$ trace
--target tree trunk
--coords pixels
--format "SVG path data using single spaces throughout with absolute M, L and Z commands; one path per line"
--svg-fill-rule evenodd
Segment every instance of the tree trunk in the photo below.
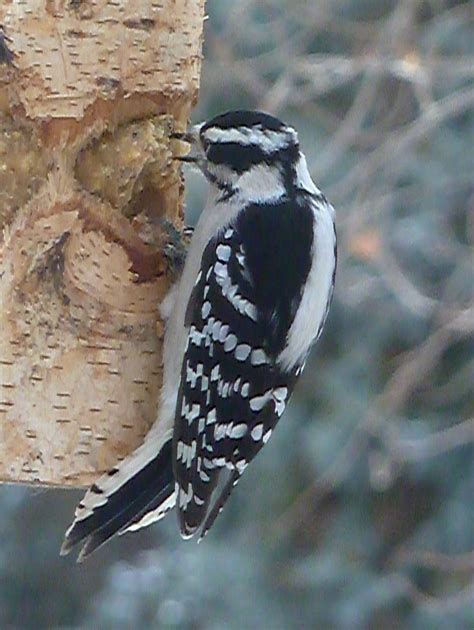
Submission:
M 161 378 L 161 328 L 158 306 L 170 283 L 170 271 L 162 253 L 162 220 L 166 218 L 179 228 L 182 220 L 182 187 L 169 136 L 170 129 L 183 130 L 197 95 L 200 70 L 204 0 L 5 0 L 0 7 L 0 251 L 0 481 L 82 486 L 138 446 L 155 417 Z

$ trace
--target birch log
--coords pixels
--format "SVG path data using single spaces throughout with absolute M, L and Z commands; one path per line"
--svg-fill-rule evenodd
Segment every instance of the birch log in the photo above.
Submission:
M 3 0 L 0 8 L 0 481 L 81 487 L 139 445 L 155 416 L 160 386 L 162 329 L 157 307 L 170 284 L 170 274 L 162 252 L 162 218 L 167 218 L 179 228 L 182 218 L 182 184 L 171 154 L 170 128 L 183 129 L 197 96 L 201 59 L 204 0 Z

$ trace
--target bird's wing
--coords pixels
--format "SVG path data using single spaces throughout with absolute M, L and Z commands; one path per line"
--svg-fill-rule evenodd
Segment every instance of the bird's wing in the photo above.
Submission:
M 181 384 L 177 405 L 173 439 L 173 460 L 180 525 L 183 536 L 191 536 L 204 523 L 201 537 L 209 529 L 245 468 L 269 438 L 276 423 L 282 414 L 294 384 L 294 378 L 281 372 L 270 349 L 271 326 L 259 310 L 259 289 L 247 264 L 244 246 L 237 226 L 231 224 L 209 243 L 203 254 L 201 268 L 187 315 L 189 333 L 182 367 Z M 219 475 L 222 470 L 227 470 L 227 481 L 213 503 L 213 495 Z

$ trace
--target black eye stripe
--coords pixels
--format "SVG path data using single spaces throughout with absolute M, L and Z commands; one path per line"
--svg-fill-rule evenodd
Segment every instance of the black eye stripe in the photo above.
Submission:
M 223 165 L 227 166 L 238 173 L 244 172 L 253 166 L 260 163 L 269 161 L 270 156 L 262 151 L 257 145 L 244 145 L 234 142 L 228 142 L 226 143 L 212 143 L 207 152 L 207 159 L 214 164 Z
M 207 151 L 207 160 L 213 164 L 227 166 L 238 174 L 242 174 L 253 166 L 260 164 L 274 165 L 278 162 L 283 164 L 286 163 L 292 163 L 297 160 L 299 152 L 298 145 L 290 145 L 286 147 L 278 149 L 271 153 L 264 151 L 257 145 L 243 145 L 237 142 L 229 142 L 225 143 L 212 143 Z

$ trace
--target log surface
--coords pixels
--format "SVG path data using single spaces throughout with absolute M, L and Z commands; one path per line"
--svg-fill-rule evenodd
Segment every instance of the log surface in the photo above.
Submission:
M 182 183 L 172 156 L 177 150 L 169 137 L 170 129 L 183 129 L 197 97 L 201 59 L 204 0 L 21 0 L 0 5 L 0 253 L 0 481 L 63 486 L 84 486 L 139 445 L 155 417 L 160 387 L 162 327 L 157 309 L 173 278 L 162 253 L 164 217 L 179 227 L 182 221 Z

